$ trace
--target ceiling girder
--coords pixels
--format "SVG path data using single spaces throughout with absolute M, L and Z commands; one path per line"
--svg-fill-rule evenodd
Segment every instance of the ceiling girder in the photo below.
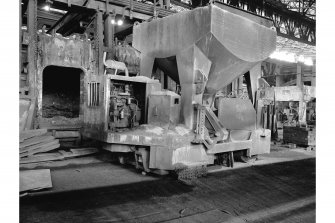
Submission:
M 214 1 L 214 4 L 222 4 L 230 6 L 262 16 L 272 19 L 273 23 L 276 28 L 278 35 L 284 36 L 288 38 L 312 45 L 315 45 L 316 41 L 315 34 L 315 27 L 316 23 L 315 20 L 310 18 L 295 11 L 289 10 L 285 4 L 278 0 L 222 0 L 218 1 Z M 180 0 L 174 0 L 174 2 L 179 2 L 179 5 L 185 5 L 185 7 L 189 7 L 189 5 L 181 2 Z M 316 2 L 312 0 L 308 1 L 304 1 L 312 6 Z M 204 0 L 200 2 L 205 6 L 209 1 Z M 301 32 L 301 30 L 308 30 L 308 32 Z M 199 2 L 200 1 L 192 0 L 195 2 Z
M 312 45 L 315 45 L 316 40 L 315 35 L 315 20 L 302 15 L 300 13 L 287 9 L 285 4 L 279 1 L 273 0 L 223 0 L 219 1 L 215 1 L 215 4 L 223 4 L 236 7 L 249 12 L 272 19 L 277 31 L 278 35 Z M 129 0 L 116 0 L 110 1 L 106 11 L 106 0 L 71 0 L 71 7 L 75 6 L 78 7 L 99 10 L 104 12 L 108 11 L 110 12 L 114 11 L 116 14 L 128 16 L 132 15 L 134 19 L 147 20 L 153 17 L 155 13 L 158 13 L 158 17 L 164 17 L 175 13 L 175 12 L 144 3 L 133 1 L 133 11 L 124 10 L 125 7 L 129 6 L 130 2 Z M 53 0 L 54 4 L 63 5 L 64 7 L 68 5 L 69 0 Z M 179 5 L 185 5 L 186 8 L 190 8 L 190 5 L 180 2 Z M 179 1 L 177 0 L 173 0 L 174 3 Z

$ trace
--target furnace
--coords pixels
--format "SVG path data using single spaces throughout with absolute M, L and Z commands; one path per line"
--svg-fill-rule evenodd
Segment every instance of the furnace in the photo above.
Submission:
M 81 84 L 83 77 L 83 70 L 76 68 L 63 67 L 57 66 L 48 66 L 43 70 L 42 97 L 42 118 L 52 118 L 56 116 L 62 116 L 68 118 L 78 118 L 79 116 Z

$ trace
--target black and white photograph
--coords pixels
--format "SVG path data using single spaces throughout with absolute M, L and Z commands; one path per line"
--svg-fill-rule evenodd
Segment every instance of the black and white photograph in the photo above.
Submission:
M 5 216 L 1 222 L 42 223 L 110 223 L 120 222 L 141 223 L 298 223 L 332 222 L 333 202 L 335 194 L 333 158 L 334 154 L 333 130 L 335 105 L 333 97 L 333 72 L 334 19 L 331 15 L 335 6 L 323 1 L 316 11 L 316 0 L 19 0 L 7 5 L 4 0 L 2 53 L 3 75 L 2 130 L 2 181 L 6 188 L 0 190 L 5 196 L 1 206 Z

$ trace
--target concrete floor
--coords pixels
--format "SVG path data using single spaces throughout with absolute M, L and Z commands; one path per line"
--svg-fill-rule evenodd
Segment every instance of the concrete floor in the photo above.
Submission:
M 282 148 L 261 157 L 253 164 L 246 164 L 236 163 L 235 168 L 230 168 L 210 173 L 207 177 L 200 178 L 191 187 L 181 183 L 170 176 L 161 177 L 157 176 L 143 176 L 135 171 L 133 167 L 125 167 L 105 162 L 89 162 L 84 165 L 60 165 L 52 170 L 53 189 L 48 191 L 36 193 L 31 196 L 22 197 L 20 201 L 20 222 L 28 223 L 33 222 L 162 222 L 315 222 L 315 152 L 298 149 L 291 150 Z

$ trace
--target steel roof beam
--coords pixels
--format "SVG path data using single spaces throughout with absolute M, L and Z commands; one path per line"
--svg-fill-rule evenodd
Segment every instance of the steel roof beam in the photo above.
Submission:
M 143 20 L 147 20 L 153 17 L 154 13 L 154 8 L 156 8 L 152 5 L 147 4 L 138 2 L 133 2 L 133 9 L 134 7 L 132 14 L 133 18 Z M 91 9 L 99 10 L 105 12 L 107 11 L 106 8 L 106 2 L 103 0 L 92 0 L 87 2 L 86 6 L 83 6 L 86 1 L 84 0 L 71 0 L 71 5 L 73 5 L 81 7 L 85 7 Z M 121 15 L 124 13 L 125 16 L 130 16 L 130 11 L 128 10 L 124 10 L 124 7 L 129 6 L 129 0 L 113 0 L 113 2 L 109 2 L 108 10 L 110 12 L 115 11 L 116 14 L 120 14 Z M 158 13 L 158 17 L 164 17 L 171 14 L 176 13 L 169 10 L 164 9 L 160 8 L 157 8 Z M 59 3 L 63 4 L 67 4 L 69 0 L 55 0 L 53 1 Z

